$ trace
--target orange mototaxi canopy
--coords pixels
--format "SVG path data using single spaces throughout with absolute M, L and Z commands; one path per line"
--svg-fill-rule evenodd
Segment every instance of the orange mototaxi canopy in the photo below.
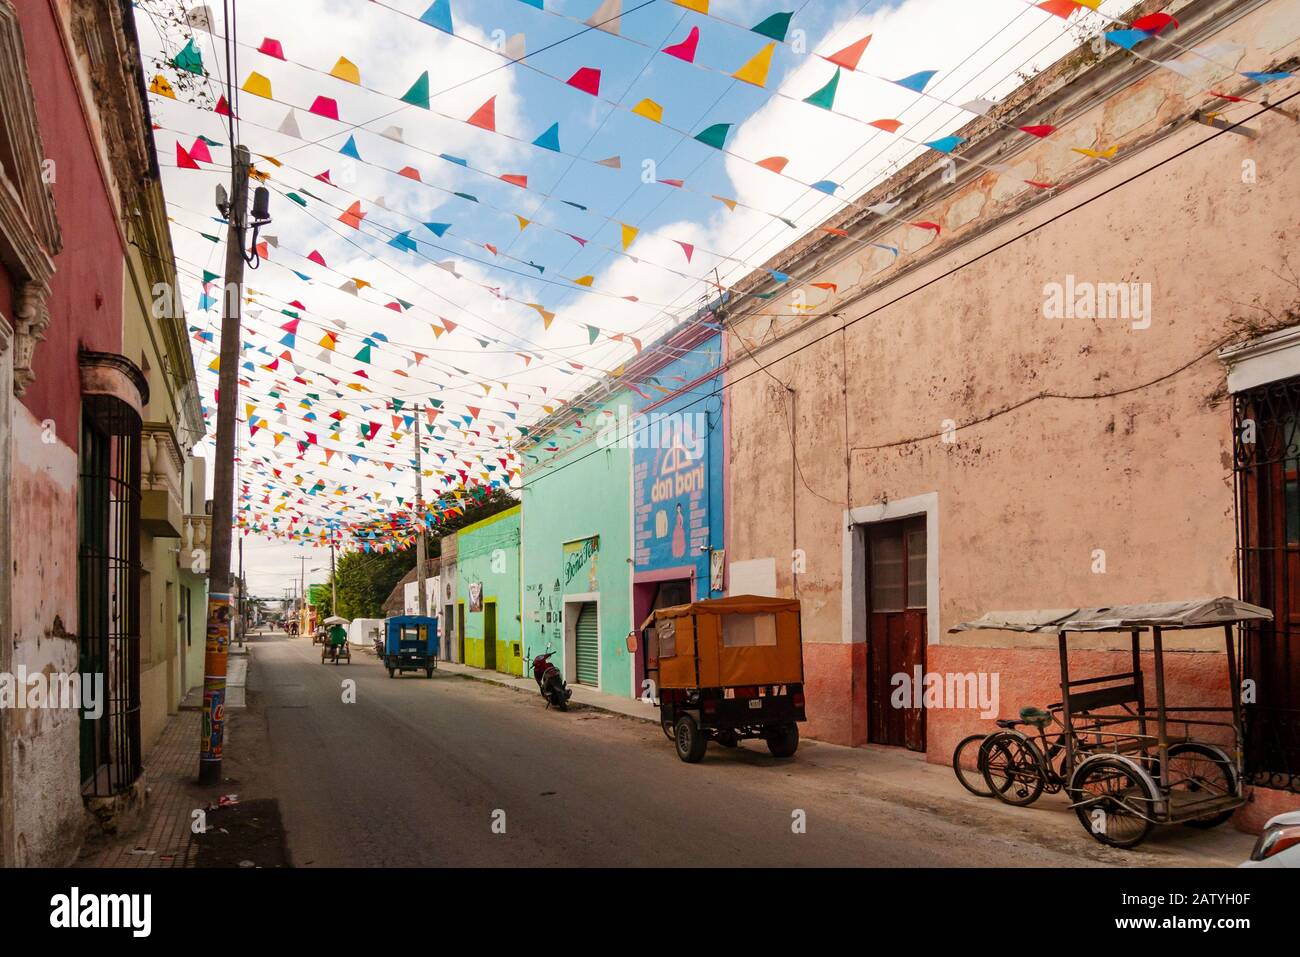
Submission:
M 800 611 L 800 601 L 796 599 L 789 599 L 750 595 L 737 595 L 723 598 L 701 600 L 687 604 L 661 608 L 652 612 L 639 627 L 643 630 L 656 620 L 689 616 L 694 614 L 703 613 L 718 615 L 737 614 L 755 614 Z

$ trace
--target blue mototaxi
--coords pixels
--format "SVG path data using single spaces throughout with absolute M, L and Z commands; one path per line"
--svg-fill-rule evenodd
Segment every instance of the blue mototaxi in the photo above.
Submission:
M 391 617 L 385 620 L 384 664 L 391 679 L 399 672 L 423 670 L 430 679 L 437 666 L 438 632 L 437 618 L 413 615 Z

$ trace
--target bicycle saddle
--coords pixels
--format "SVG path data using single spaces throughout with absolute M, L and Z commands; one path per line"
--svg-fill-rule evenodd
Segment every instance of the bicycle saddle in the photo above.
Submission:
M 1031 725 L 1040 730 L 1044 729 L 1052 720 L 1052 713 L 1039 709 L 1033 706 L 1027 706 L 1021 709 L 1020 714 L 1021 721 L 1027 724 Z

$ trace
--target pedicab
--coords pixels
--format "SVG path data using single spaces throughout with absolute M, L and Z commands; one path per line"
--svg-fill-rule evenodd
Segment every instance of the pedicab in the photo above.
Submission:
M 641 625 L 643 640 L 657 662 L 657 683 L 663 731 L 675 744 L 679 758 L 691 764 L 702 760 L 709 740 L 734 748 L 744 739 L 763 739 L 773 755 L 782 759 L 794 755 L 799 743 L 798 722 L 805 720 L 800 605 L 798 600 L 742 595 L 706 600 L 655 610 Z
M 337 616 L 331 616 L 323 621 L 324 633 L 322 640 L 321 663 L 329 661 L 337 665 L 341 661 L 347 661 L 350 665 L 350 647 L 347 640 L 347 620 Z
M 412 615 L 390 617 L 385 620 L 385 640 L 383 662 L 391 678 L 400 672 L 423 670 L 430 679 L 437 666 L 438 631 L 436 617 Z
M 1020 720 L 998 720 L 1000 730 L 983 738 L 977 760 L 988 791 L 1007 803 L 1024 806 L 1043 792 L 1064 789 L 1083 827 L 1099 842 L 1116 847 L 1136 847 L 1156 824 L 1209 828 L 1225 822 L 1244 803 L 1242 707 L 1235 625 L 1273 619 L 1270 610 L 1229 597 L 1076 609 L 994 612 L 957 626 L 950 631 L 988 629 L 1057 635 L 1061 700 L 1045 708 L 1023 707 Z M 1174 706 L 1167 701 L 1164 638 L 1166 631 L 1223 628 L 1229 705 L 1193 703 Z M 1081 678 L 1070 676 L 1070 642 L 1090 633 L 1129 633 L 1130 670 Z M 1150 629 L 1155 706 L 1149 705 L 1142 664 L 1141 633 Z M 1036 738 L 1017 730 L 1024 725 L 1037 731 Z

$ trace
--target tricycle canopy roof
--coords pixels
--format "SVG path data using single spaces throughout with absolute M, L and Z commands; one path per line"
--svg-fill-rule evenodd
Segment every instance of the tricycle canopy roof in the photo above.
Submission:
M 335 615 L 333 615 L 324 619 L 323 624 L 328 625 L 338 624 L 345 625 L 349 625 L 349 620 Z
M 985 629 L 1043 633 L 1082 632 L 1117 632 L 1150 627 L 1172 630 L 1203 628 L 1254 620 L 1272 620 L 1273 614 L 1268 609 L 1227 597 L 1175 601 L 1080 608 L 989 612 L 979 618 L 956 625 L 950 632 Z
M 642 624 L 641 629 L 648 627 L 653 621 L 661 619 L 683 617 L 701 613 L 718 615 L 775 613 L 789 611 L 800 612 L 800 601 L 796 599 L 789 599 L 750 595 L 736 595 L 723 598 L 707 599 L 686 604 L 662 608 L 651 612 Z

